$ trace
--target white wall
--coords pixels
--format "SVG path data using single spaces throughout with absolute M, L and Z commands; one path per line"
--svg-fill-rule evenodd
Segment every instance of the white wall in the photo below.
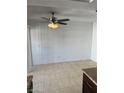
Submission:
M 97 23 L 95 21 L 93 24 L 93 28 L 92 41 L 92 47 L 91 58 L 92 60 L 97 62 Z
M 89 22 L 69 22 L 67 26 L 59 26 L 61 27 L 55 30 L 52 30 L 47 27 L 47 23 L 41 23 L 36 25 L 36 24 L 31 26 L 31 36 L 32 50 L 33 64 L 44 64 L 56 62 L 71 61 L 77 60 L 90 59 L 91 55 L 92 39 L 92 34 L 93 24 Z
M 32 55 L 31 51 L 31 47 L 30 34 L 30 28 L 28 26 L 27 31 L 27 72 L 30 72 L 32 68 L 32 56 L 31 53 Z

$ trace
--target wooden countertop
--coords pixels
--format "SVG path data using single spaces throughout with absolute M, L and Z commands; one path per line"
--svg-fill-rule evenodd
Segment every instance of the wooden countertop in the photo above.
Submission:
M 97 84 L 97 67 L 93 67 L 93 68 L 82 69 L 85 75 L 86 74 L 89 78 L 90 79 L 96 84 Z

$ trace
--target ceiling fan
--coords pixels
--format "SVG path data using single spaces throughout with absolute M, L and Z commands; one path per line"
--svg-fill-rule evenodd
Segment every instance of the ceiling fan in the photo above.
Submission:
M 48 27 L 50 28 L 54 28 L 52 29 L 57 28 L 58 28 L 58 24 L 65 25 L 66 25 L 68 24 L 64 22 L 69 21 L 71 20 L 69 19 L 59 19 L 53 15 L 56 14 L 53 12 L 51 13 L 52 15 L 50 18 L 44 17 L 40 17 L 43 19 L 48 21 L 49 22 Z

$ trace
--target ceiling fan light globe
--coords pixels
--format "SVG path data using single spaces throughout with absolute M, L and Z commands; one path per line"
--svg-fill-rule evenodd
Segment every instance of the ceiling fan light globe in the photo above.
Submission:
M 50 23 L 48 25 L 49 28 L 55 29 L 59 27 L 58 24 Z

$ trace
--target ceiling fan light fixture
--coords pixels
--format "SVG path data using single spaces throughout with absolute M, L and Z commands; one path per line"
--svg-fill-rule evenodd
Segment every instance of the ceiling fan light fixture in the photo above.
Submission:
M 73 1 L 82 2 L 87 3 L 91 3 L 95 0 L 70 0 Z
M 48 26 L 50 28 L 55 29 L 59 27 L 58 24 L 53 23 L 49 23 Z
M 95 0 L 89 0 L 89 3 L 91 3 Z

